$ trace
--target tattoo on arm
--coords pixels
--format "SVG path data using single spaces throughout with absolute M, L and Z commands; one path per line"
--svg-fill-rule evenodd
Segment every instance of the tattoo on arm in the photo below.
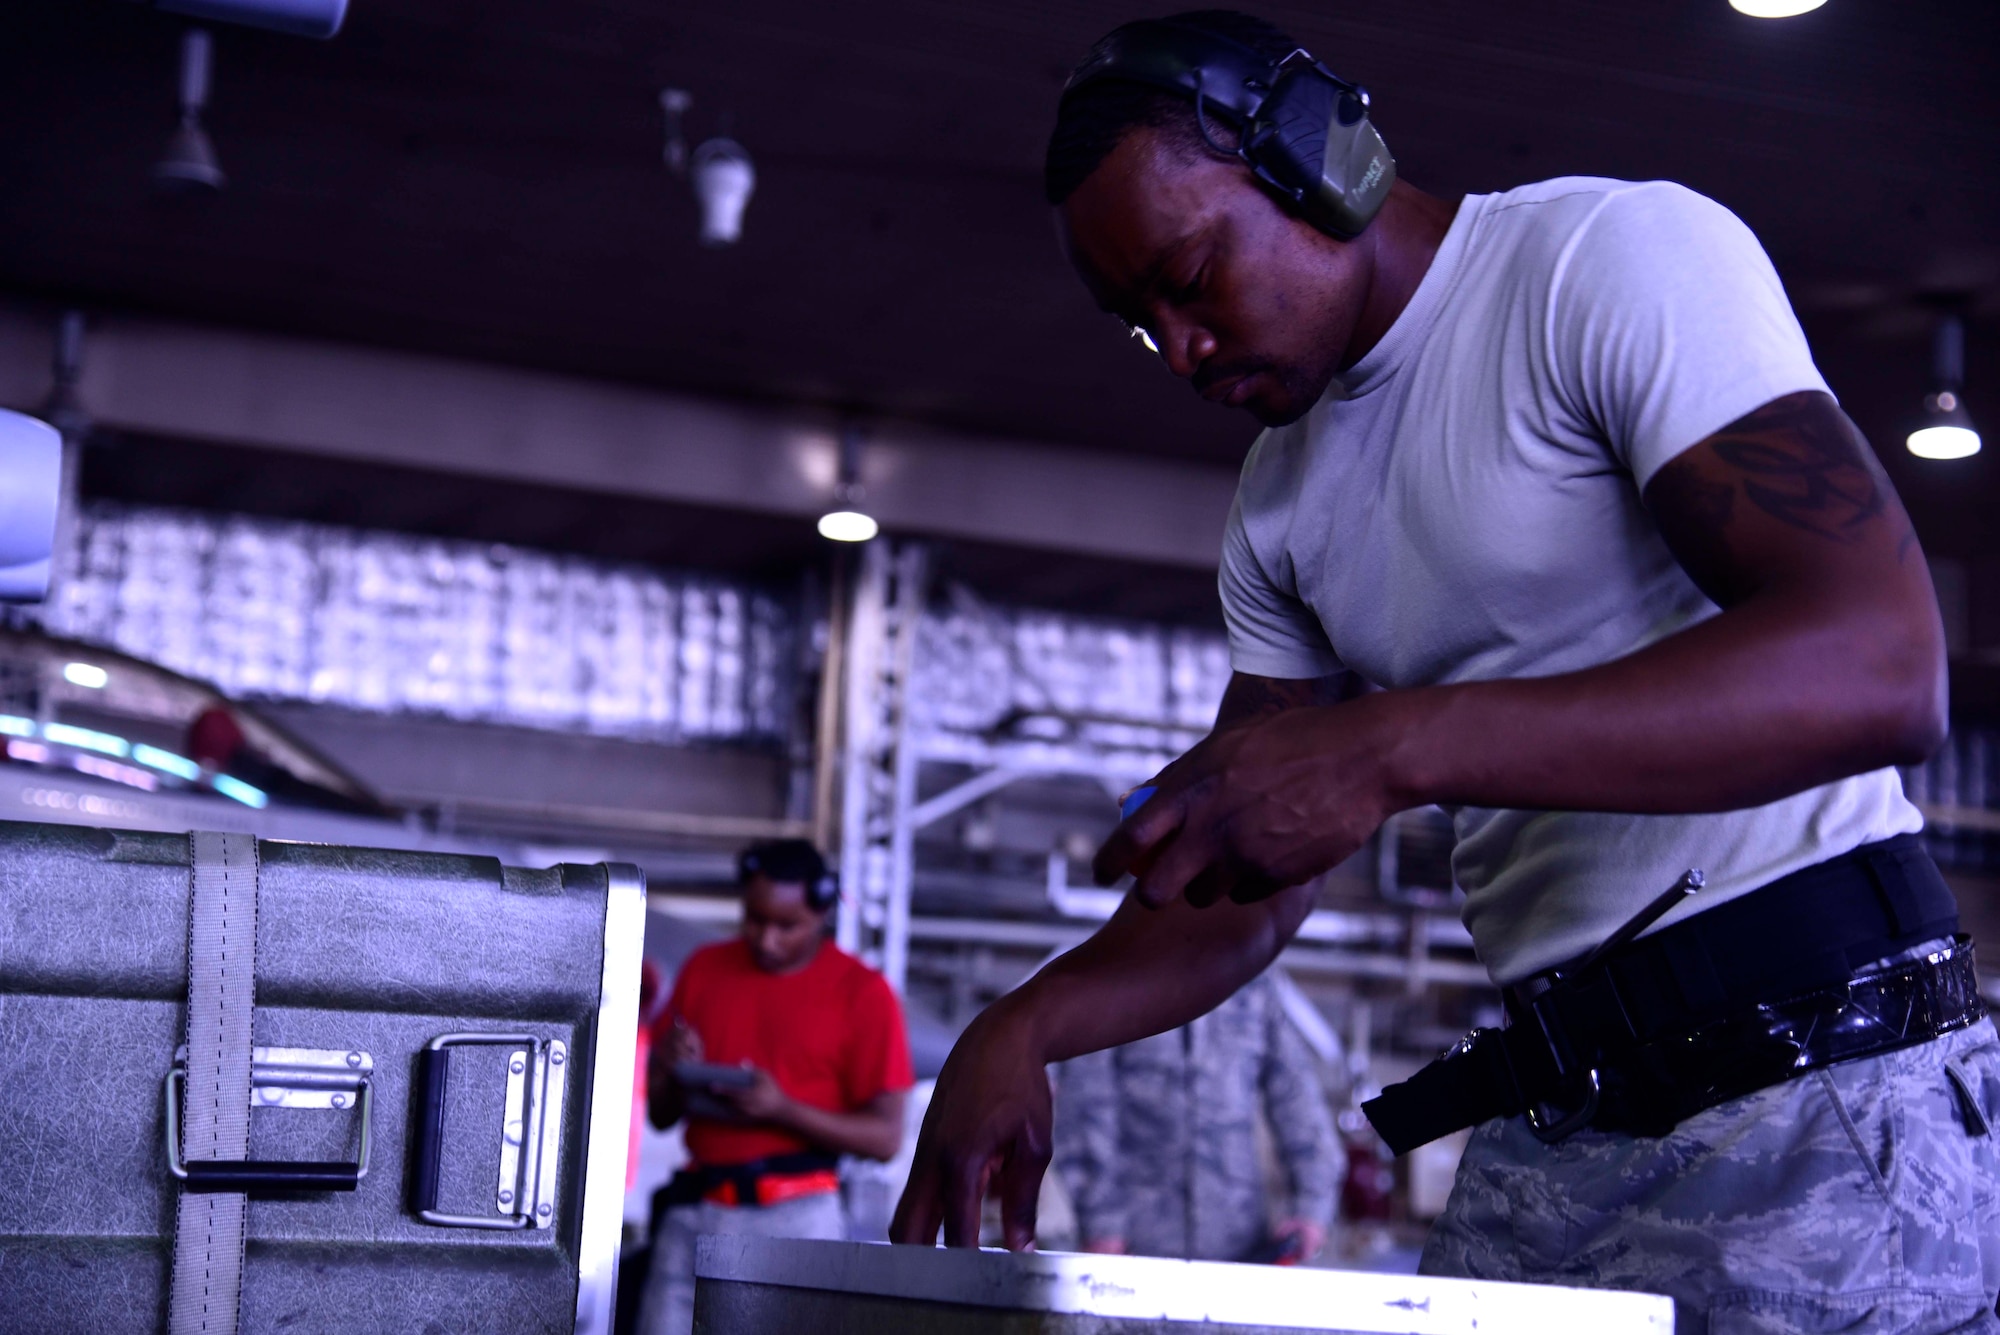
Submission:
M 1709 439 L 1716 456 L 1739 473 L 1742 492 L 1752 505 L 1789 526 L 1842 543 L 1860 542 L 1868 526 L 1888 512 L 1893 498 L 1864 438 L 1830 398 L 1816 392 L 1785 396 L 1750 413 Z M 1726 523 L 1733 505 L 1734 487 L 1703 479 L 1701 496 L 1694 498 L 1698 515 Z
M 1743 566 L 1738 548 L 1746 528 L 1761 518 L 1850 549 L 1894 536 L 1896 562 L 1903 562 L 1917 542 L 1907 516 L 1863 436 L 1827 394 L 1809 391 L 1780 398 L 1739 419 L 1662 468 L 1648 485 L 1645 500 L 1677 560 L 1717 605 L 1729 607 L 1753 590 L 1757 579 Z

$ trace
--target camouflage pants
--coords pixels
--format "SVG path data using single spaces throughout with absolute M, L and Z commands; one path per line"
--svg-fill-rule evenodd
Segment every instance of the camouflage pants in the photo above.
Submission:
M 1707 1110 L 1657 1140 L 1587 1130 L 1551 1147 L 1536 1140 L 1521 1118 L 1491 1121 L 1475 1132 L 1423 1256 L 1422 1273 L 1650 1291 L 1675 1299 L 1678 1335 L 1760 1335 L 1764 1332 L 2000 1335 L 2000 1035 L 1985 1021 L 1921 1046 L 1830 1067 Z

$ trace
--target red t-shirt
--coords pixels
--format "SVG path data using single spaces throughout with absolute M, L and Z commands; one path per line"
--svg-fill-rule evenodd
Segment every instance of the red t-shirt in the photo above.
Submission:
M 915 1082 L 904 1021 L 898 999 L 881 975 L 827 941 L 805 969 L 779 976 L 758 969 L 744 941 L 732 940 L 703 947 L 686 959 L 654 1031 L 654 1043 L 665 1044 L 675 1017 L 683 1018 L 702 1040 L 704 1061 L 729 1065 L 747 1061 L 770 1072 L 780 1089 L 797 1101 L 826 1111 L 853 1112 L 883 1093 L 907 1089 Z M 768 1126 L 747 1126 L 690 1118 L 686 1128 L 686 1147 L 695 1163 L 714 1165 L 737 1163 L 812 1148 L 797 1136 Z

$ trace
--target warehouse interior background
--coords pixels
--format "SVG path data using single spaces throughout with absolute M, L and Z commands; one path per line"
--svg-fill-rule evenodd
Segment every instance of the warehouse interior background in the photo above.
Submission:
M 653 890 L 648 948 L 665 966 L 733 921 L 732 853 L 750 837 L 801 833 L 839 851 L 843 933 L 905 991 L 920 1065 L 931 1071 L 973 1013 L 1110 912 L 1085 870 L 1123 791 L 1203 735 L 1227 676 L 1214 564 L 1249 420 L 1196 400 L 1091 303 L 1059 254 L 1041 195 L 1040 159 L 1059 85 L 1091 40 L 1136 11 L 1114 4 L 752 0 L 730 5 L 359 0 L 333 42 L 217 26 L 202 122 L 225 180 L 218 190 L 161 189 L 187 22 L 123 0 L 76 0 L 0 10 L 0 365 L 0 405 L 48 416 L 70 441 L 74 504 L 48 605 L 9 611 L 0 639 L 0 816 L 180 830 L 233 813 L 267 836 L 474 850 L 518 862 L 634 860 Z M 1991 5 L 1834 3 L 1784 24 L 1749 20 L 1720 1 L 1353 4 L 1258 7 L 1371 92 L 1405 177 L 1448 198 L 1568 173 L 1680 181 L 1736 210 L 1769 248 L 1827 377 L 1903 494 L 1931 563 L 1951 650 L 1952 738 L 1907 784 L 1975 934 L 2000 940 L 2000 471 L 1993 449 L 1960 461 L 1917 459 L 1902 444 L 1932 383 L 1939 325 L 1964 329 L 1964 402 L 1992 430 L 2000 425 L 2000 91 Z M 1338 1106 L 1414 1067 L 1498 1008 L 1455 912 L 1446 818 L 1407 812 L 1323 883 L 1319 910 L 1282 961 Z M 251 746 L 291 778 L 219 795 L 142 756 L 182 755 L 192 726 L 217 705 L 239 710 Z M 735 243 L 707 246 L 683 153 L 721 135 L 748 151 L 756 182 Z M 1440 1208 L 1450 1147 L 1348 1187 L 1349 1214 L 1386 1236 Z M 880 522 L 880 537 L 851 547 L 821 538 L 814 522 L 843 498 Z M 1343 1117 L 1360 1174 L 1370 1132 Z

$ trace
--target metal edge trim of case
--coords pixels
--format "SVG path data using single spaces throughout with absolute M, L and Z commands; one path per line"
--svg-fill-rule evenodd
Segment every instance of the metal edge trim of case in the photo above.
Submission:
M 590 1048 L 591 1058 L 578 1258 L 576 1335 L 608 1335 L 613 1321 L 633 1094 L 640 976 L 646 908 L 644 875 L 634 864 L 606 863 L 608 878 L 600 1001 Z

